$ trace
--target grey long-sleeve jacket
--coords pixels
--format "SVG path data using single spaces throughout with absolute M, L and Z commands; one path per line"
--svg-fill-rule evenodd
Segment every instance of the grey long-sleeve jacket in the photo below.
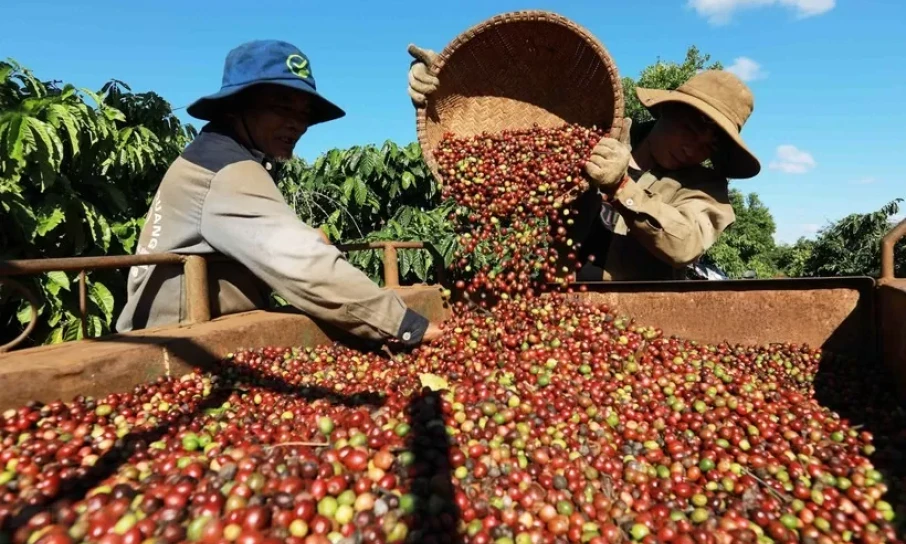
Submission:
M 274 182 L 275 164 L 260 152 L 246 148 L 224 130 L 208 125 L 170 166 L 154 198 L 139 239 L 137 254 L 156 253 L 203 254 L 222 253 L 239 263 L 210 263 L 209 274 L 212 317 L 267 307 L 271 288 L 308 315 L 370 340 L 383 340 L 395 337 L 407 344 L 420 343 L 429 321 L 407 307 L 395 292 L 380 288 L 361 271 L 352 266 L 335 247 L 324 242 L 316 229 L 303 223 L 285 201 Z M 187 317 L 184 277 L 179 265 L 134 266 L 129 272 L 127 303 L 115 326 L 119 332 L 182 323 Z

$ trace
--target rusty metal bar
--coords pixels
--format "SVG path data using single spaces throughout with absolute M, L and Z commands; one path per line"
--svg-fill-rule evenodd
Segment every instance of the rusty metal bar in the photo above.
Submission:
M 10 351 L 25 340 L 37 325 L 39 303 L 32 292 L 14 280 L 9 276 L 35 275 L 54 271 L 79 272 L 79 293 L 80 327 L 83 337 L 88 338 L 87 316 L 88 310 L 87 297 L 87 277 L 86 270 L 127 268 L 132 266 L 170 264 L 184 265 L 190 256 L 170 253 L 156 254 L 62 258 L 35 259 L 0 261 L 0 283 L 7 283 L 20 292 L 30 305 L 31 313 L 30 323 L 20 335 L 10 342 L 0 347 L 0 353 Z M 203 318 L 211 313 L 208 307 L 196 310 L 198 318 Z M 201 303 L 207 303 L 207 292 L 205 288 Z M 206 271 L 201 275 L 206 280 Z M 203 261 L 203 257 L 197 257 Z
M 184 262 L 187 256 L 177 254 L 166 253 L 162 254 L 154 254 L 115 256 L 63 258 L 37 259 L 0 261 L 0 276 L 11 276 L 37 274 L 53 271 L 66 271 L 73 272 L 85 269 L 113 269 L 144 265 L 167 264 L 180 264 Z
M 204 257 L 196 255 L 186 257 L 184 268 L 186 287 L 186 298 L 188 306 L 189 322 L 194 323 L 209 322 L 211 318 L 208 283 L 207 263 Z
M 80 284 L 79 289 L 79 299 L 80 313 L 81 329 L 83 338 L 88 338 L 87 329 L 87 296 L 86 277 L 85 270 L 82 269 L 79 274 L 79 280 Z
M 399 273 L 397 248 L 392 244 L 386 244 L 383 249 L 383 259 L 384 281 L 386 287 L 393 288 L 399 286 Z
M 899 240 L 906 234 L 906 220 L 903 220 L 882 238 L 881 245 L 881 280 L 886 282 L 895 279 L 894 258 L 894 247 Z
M 429 252 L 433 257 L 435 273 L 439 284 L 443 284 L 445 277 L 445 270 L 443 257 L 437 249 L 429 243 L 417 241 L 377 241 L 373 242 L 346 244 L 339 244 L 335 246 L 342 251 L 354 251 L 383 249 L 383 259 L 384 279 L 386 287 L 399 287 L 398 249 L 423 249 Z
M 389 245 L 399 249 L 426 249 L 426 245 L 424 242 L 412 241 L 376 241 L 374 242 L 357 243 L 347 244 L 339 244 L 335 247 L 342 251 L 356 251 L 374 249 L 383 249 Z
M 8 277 L 38 274 L 54 271 L 79 272 L 79 292 L 80 324 L 83 337 L 87 337 L 87 289 L 86 270 L 129 268 L 133 266 L 170 264 L 183 265 L 189 321 L 195 323 L 210 321 L 211 317 L 207 264 L 208 260 L 218 262 L 230 259 L 222 255 L 187 255 L 168 253 L 155 254 L 15 260 L 0 261 L 0 282 L 5 282 L 21 293 L 31 306 L 31 319 L 29 325 L 16 339 L 0 347 L 0 353 L 8 351 L 26 339 L 36 326 L 38 315 L 38 303 L 31 291 Z M 434 256 L 436 272 L 439 280 L 443 277 L 443 259 L 432 245 L 416 241 L 377 241 L 364 243 L 336 245 L 342 251 L 383 249 L 384 278 L 387 287 L 399 287 L 398 249 L 426 249 Z
M 14 347 L 26 339 L 36 326 L 38 317 L 38 311 L 39 305 L 37 300 L 31 292 L 20 283 L 10 278 L 0 278 L 0 283 L 8 285 L 20 292 L 29 304 L 31 313 L 31 318 L 29 323 L 19 336 L 6 344 L 0 346 L 0 353 L 4 353 L 9 351 Z

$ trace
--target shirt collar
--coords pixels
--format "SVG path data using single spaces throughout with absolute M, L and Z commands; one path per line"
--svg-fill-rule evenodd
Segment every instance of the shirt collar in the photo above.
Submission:
M 246 146 L 232 128 L 222 123 L 211 122 L 202 127 L 202 132 L 206 132 L 220 134 L 233 140 L 249 152 L 265 169 L 272 178 L 276 181 L 279 170 L 279 164 L 276 160 L 257 149 Z

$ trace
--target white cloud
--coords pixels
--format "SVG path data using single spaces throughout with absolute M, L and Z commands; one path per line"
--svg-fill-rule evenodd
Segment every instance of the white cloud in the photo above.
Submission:
M 810 153 L 801 150 L 792 145 L 780 145 L 777 150 L 775 159 L 769 163 L 769 167 L 782 172 L 792 174 L 802 174 L 807 172 L 818 165 Z
M 760 64 L 749 58 L 745 57 L 739 57 L 734 59 L 734 63 L 725 69 L 725 70 L 734 74 L 744 81 L 751 81 L 759 79 L 764 79 L 768 74 L 762 68 Z
M 856 180 L 855 184 L 863 185 L 872 184 L 876 182 L 876 179 L 873 177 L 866 177 Z
M 821 229 L 820 225 L 812 223 L 808 224 L 805 224 L 801 225 L 802 230 L 807 233 L 812 234 L 816 233 Z
M 835 7 L 835 0 L 687 0 L 687 5 L 695 9 L 700 16 L 706 17 L 711 24 L 720 25 L 728 23 L 731 19 L 734 12 L 739 10 L 769 6 L 781 6 L 795 11 L 797 18 L 806 18 L 826 13 Z

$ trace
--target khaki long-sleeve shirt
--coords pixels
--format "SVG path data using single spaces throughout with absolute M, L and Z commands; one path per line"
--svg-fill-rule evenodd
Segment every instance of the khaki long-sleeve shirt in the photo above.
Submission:
M 274 182 L 275 164 L 261 153 L 244 147 L 226 131 L 208 125 L 169 168 L 154 198 L 139 239 L 137 253 L 224 254 L 236 262 L 209 264 L 210 296 L 213 316 L 269 307 L 270 289 L 276 290 L 289 303 L 309 315 L 371 341 L 396 337 L 408 345 L 420 342 L 429 322 L 411 309 L 392 290 L 382 289 L 347 261 L 336 247 L 324 242 L 318 230 L 303 223 L 285 201 Z M 185 322 L 187 317 L 184 279 L 181 266 L 159 265 L 132 267 L 128 277 L 128 300 L 116 324 L 120 332 Z
M 585 259 L 594 254 L 594 266 L 590 268 L 604 280 L 657 280 L 680 279 L 684 276 L 684 269 L 703 255 L 735 220 L 735 214 L 729 199 L 728 180 L 712 170 L 698 166 L 679 171 L 667 172 L 656 170 L 641 172 L 629 169 L 630 181 L 614 196 L 612 207 L 602 203 L 600 196 L 592 189 L 578 199 L 579 218 L 575 226 L 574 239 L 581 242 L 580 258 Z M 591 279 L 586 271 L 585 279 Z

